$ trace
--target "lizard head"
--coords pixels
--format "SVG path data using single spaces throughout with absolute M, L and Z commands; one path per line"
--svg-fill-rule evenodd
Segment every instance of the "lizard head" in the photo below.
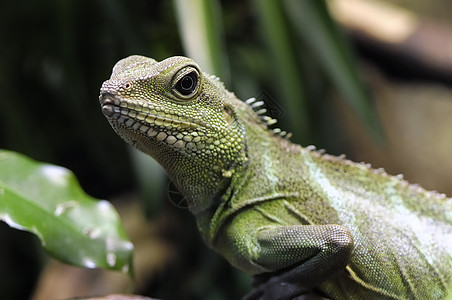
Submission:
M 188 200 L 196 198 L 207 197 L 217 191 L 226 177 L 230 177 L 233 169 L 246 161 L 244 128 L 237 120 L 233 103 L 234 95 L 227 91 L 218 79 L 202 72 L 194 61 L 185 57 L 172 57 L 159 62 L 143 56 L 131 56 L 121 60 L 114 66 L 111 78 L 103 83 L 99 98 L 103 113 L 119 136 L 129 143 L 156 159 L 165 169 L 172 180 Z

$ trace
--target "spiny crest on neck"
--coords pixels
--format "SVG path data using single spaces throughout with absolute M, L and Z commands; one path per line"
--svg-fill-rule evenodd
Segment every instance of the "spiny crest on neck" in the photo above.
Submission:
M 245 101 L 245 103 L 249 105 L 255 112 L 263 123 L 266 124 L 267 128 L 272 131 L 275 135 L 282 138 L 289 139 L 292 135 L 292 133 L 284 131 L 279 128 L 274 127 L 273 125 L 277 123 L 277 120 L 267 115 L 266 116 L 267 110 L 264 106 L 265 106 L 265 102 L 260 100 L 259 101 L 255 98 L 253 97 Z

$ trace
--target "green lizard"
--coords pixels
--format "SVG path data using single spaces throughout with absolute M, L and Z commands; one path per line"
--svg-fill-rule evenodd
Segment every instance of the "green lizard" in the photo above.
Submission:
M 171 57 L 160 62 L 141 56 L 131 56 L 120 61 L 115 65 L 111 78 L 103 83 L 99 97 L 103 113 L 120 137 L 159 162 L 185 198 L 206 244 L 222 255 L 234 266 L 255 277 L 254 290 L 248 295 L 248 299 L 290 299 L 314 289 L 317 293 L 333 299 L 440 299 L 445 297 L 452 272 L 452 200 L 440 194 L 428 191 L 365 165 L 329 155 L 291 143 L 279 130 L 269 130 L 268 123 L 275 121 L 255 112 L 253 99 L 243 102 L 225 88 L 218 78 L 204 73 L 193 60 L 183 57 Z

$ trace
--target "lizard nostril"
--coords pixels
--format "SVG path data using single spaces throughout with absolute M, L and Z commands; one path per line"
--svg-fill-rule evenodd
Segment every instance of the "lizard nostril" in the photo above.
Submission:
M 112 93 L 106 92 L 101 92 L 99 97 L 99 101 L 102 105 L 110 103 L 113 103 L 114 95 Z

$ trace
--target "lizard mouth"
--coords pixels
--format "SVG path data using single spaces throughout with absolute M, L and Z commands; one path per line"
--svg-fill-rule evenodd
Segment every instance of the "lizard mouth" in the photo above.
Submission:
M 199 120 L 188 119 L 187 117 L 177 115 L 147 102 L 136 100 L 130 100 L 120 99 L 111 93 L 105 92 L 99 96 L 99 100 L 103 114 L 111 121 L 113 120 L 142 133 L 152 136 L 152 132 L 156 132 L 156 136 L 164 127 L 165 130 L 180 131 L 194 130 L 203 125 Z M 156 129 L 157 126 L 161 129 Z

